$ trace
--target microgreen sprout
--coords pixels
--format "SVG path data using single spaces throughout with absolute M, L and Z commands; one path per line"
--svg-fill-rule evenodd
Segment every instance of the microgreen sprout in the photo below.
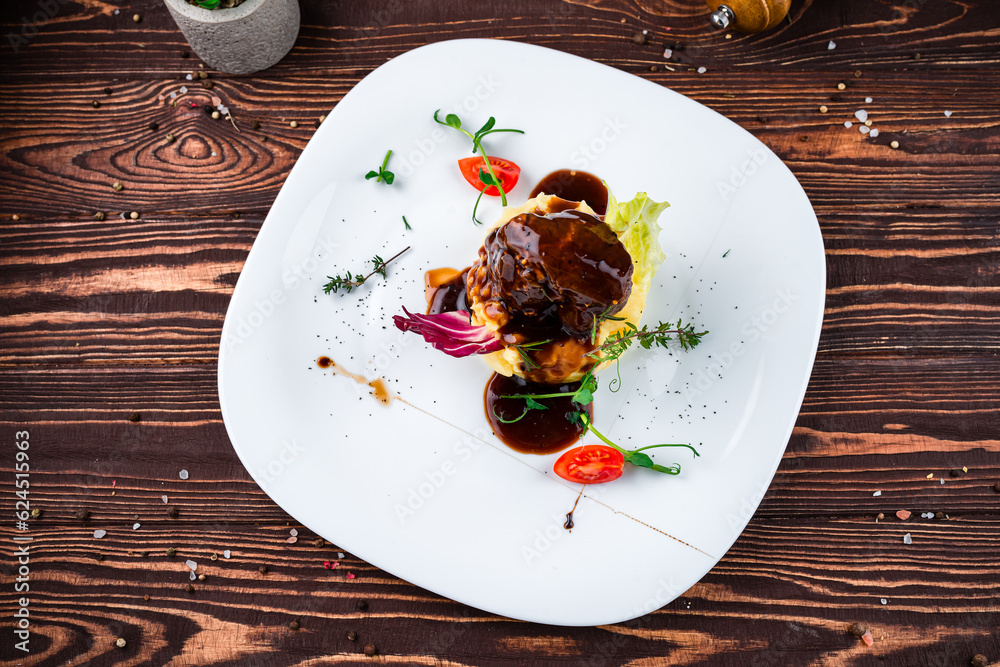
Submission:
M 365 275 L 363 270 L 353 274 L 350 270 L 341 275 L 327 277 L 329 281 L 323 288 L 325 294 L 337 293 L 341 290 L 348 293 L 365 283 L 368 279 L 377 274 L 384 279 L 387 277 L 386 270 L 387 265 L 409 250 L 408 246 L 388 260 L 383 260 L 377 253 L 370 261 L 373 265 L 373 269 Z
M 215 9 L 219 7 L 221 0 L 197 0 L 197 4 L 201 7 L 207 9 Z
M 437 123 L 448 126 L 461 132 L 473 140 L 473 154 L 481 153 L 487 171 L 479 171 L 479 179 L 484 185 L 475 203 L 472 216 L 475 224 L 482 224 L 476 217 L 476 211 L 483 195 L 490 186 L 495 186 L 500 193 L 502 206 L 507 206 L 506 194 L 499 179 L 493 169 L 486 152 L 481 143 L 483 138 L 492 133 L 509 132 L 524 134 L 523 130 L 495 128 L 495 118 L 491 116 L 483 126 L 473 134 L 462 127 L 462 122 L 456 114 L 447 114 L 444 121 L 440 120 L 438 116 L 440 109 L 434 112 L 434 119 Z
M 584 435 L 588 430 L 607 445 L 620 452 L 624 457 L 626 462 L 641 467 L 649 468 L 655 471 L 672 475 L 678 475 L 681 471 L 681 466 L 675 463 L 669 467 L 655 464 L 649 456 L 642 452 L 646 450 L 663 447 L 681 447 L 690 449 L 696 457 L 701 456 L 692 445 L 678 443 L 650 445 L 634 450 L 624 450 L 593 427 L 592 420 L 586 412 L 578 411 L 570 415 L 570 420 L 577 424 L 584 427 Z
M 377 171 L 373 170 L 369 171 L 365 176 L 365 180 L 369 180 L 375 178 L 377 182 L 384 182 L 388 185 L 392 184 L 394 180 L 394 173 L 386 169 L 388 163 L 393 150 L 389 149 L 387 152 L 383 162 Z
M 403 217 L 402 215 L 402 220 L 407 231 L 411 231 L 412 229 L 411 225 L 408 223 L 404 215 Z

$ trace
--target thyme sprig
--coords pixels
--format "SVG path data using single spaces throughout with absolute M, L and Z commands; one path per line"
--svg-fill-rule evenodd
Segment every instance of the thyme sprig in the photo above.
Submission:
M 481 199 L 486 190 L 491 186 L 495 186 L 500 193 L 502 206 L 507 206 L 506 194 L 500 181 L 493 169 L 486 152 L 481 143 L 483 138 L 492 133 L 509 132 L 524 134 L 522 130 L 495 127 L 495 118 L 491 116 L 481 128 L 473 134 L 462 127 L 462 122 L 456 114 L 447 114 L 444 121 L 440 120 L 438 116 L 440 109 L 434 112 L 433 118 L 437 123 L 448 126 L 461 132 L 473 140 L 473 154 L 481 153 L 487 172 L 479 171 L 479 179 L 485 185 L 476 200 L 472 215 L 473 221 L 477 224 L 483 224 L 476 218 L 476 212 Z
M 582 406 L 591 403 L 598 384 L 595 370 L 599 364 L 615 362 L 618 371 L 617 362 L 636 340 L 645 349 L 656 347 L 668 348 L 671 341 L 676 340 L 682 349 L 688 350 L 697 346 L 708 331 L 696 332 L 694 323 L 685 325 L 680 318 L 675 324 L 659 322 L 655 329 L 650 329 L 645 325 L 640 329 L 630 322 L 626 322 L 624 331 L 619 331 L 610 335 L 605 343 L 586 354 L 595 359 L 595 363 L 581 378 L 579 387 L 574 391 L 539 394 L 518 394 L 501 396 L 510 399 L 522 399 L 526 401 L 526 408 L 522 415 L 505 423 L 516 422 L 533 409 L 546 409 L 539 401 L 552 398 L 571 397 L 572 402 Z M 610 320 L 619 321 L 623 318 L 612 317 L 606 313 L 595 320 L 594 331 L 599 327 L 599 321 Z M 613 379 L 610 385 L 611 391 L 617 391 L 620 381 L 620 375 L 617 381 Z M 519 348 L 518 353 L 527 361 L 527 353 Z M 519 346 L 526 347 L 533 344 Z
M 387 276 L 386 269 L 389 264 L 411 248 L 408 246 L 388 260 L 383 260 L 377 253 L 370 261 L 373 265 L 373 269 L 365 275 L 363 270 L 353 274 L 350 270 L 341 275 L 327 277 L 329 281 L 323 288 L 325 294 L 337 293 L 341 290 L 348 294 L 354 289 L 362 285 L 375 274 L 380 275 L 384 280 Z

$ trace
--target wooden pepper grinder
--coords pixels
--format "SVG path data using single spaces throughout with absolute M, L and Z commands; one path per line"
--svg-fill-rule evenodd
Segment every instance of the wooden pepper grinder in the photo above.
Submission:
M 755 33 L 770 29 L 774 27 L 785 18 L 789 10 L 791 0 L 706 0 L 707 5 L 713 10 L 710 20 L 718 29 L 725 29 L 731 26 L 741 33 Z

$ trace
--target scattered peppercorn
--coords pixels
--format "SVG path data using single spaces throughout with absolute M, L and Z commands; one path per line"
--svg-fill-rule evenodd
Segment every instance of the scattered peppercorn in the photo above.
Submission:
M 233 212 L 232 215 L 233 218 L 238 220 L 239 218 L 240 220 L 241 214 L 238 212 Z
M 935 518 L 940 520 L 941 519 L 945 519 L 946 515 L 942 512 L 938 512 L 935 514 Z
M 149 601 L 150 600 L 150 596 L 148 594 L 143 596 L 145 601 Z
M 117 192 L 123 191 L 124 187 L 120 182 L 117 181 L 112 184 L 112 188 Z
M 135 23 L 140 23 L 142 19 L 141 15 L 137 13 L 138 14 L 134 14 L 132 18 Z
M 147 551 L 143 551 L 142 553 L 141 551 L 141 556 L 144 557 L 144 558 L 149 556 L 149 552 Z
M 898 149 L 899 147 L 899 142 L 895 140 L 894 140 L 890 143 L 890 147 L 894 149 Z
M 190 58 L 189 57 L 190 55 L 188 51 L 181 51 L 180 53 L 180 57 L 184 59 Z
M 956 478 L 961 476 L 963 474 L 961 469 L 953 469 L 949 471 L 950 478 L 951 477 Z
M 99 562 L 103 561 L 104 559 L 104 555 L 100 553 L 98 553 L 97 555 L 96 553 L 95 559 Z
M 167 142 L 169 143 L 173 143 L 176 141 L 176 137 L 172 133 L 168 133 L 166 137 Z
M 297 630 L 301 627 L 300 626 L 299 622 L 295 621 L 291 621 L 289 624 L 289 628 L 292 630 Z
M 126 645 L 126 640 L 123 638 L 119 638 L 115 641 L 115 645 L 119 648 L 124 648 Z
M 170 507 L 167 511 L 168 516 L 172 518 L 176 518 L 177 517 L 179 513 L 176 507 Z
M 319 538 L 315 540 L 314 545 L 318 548 L 320 548 L 324 546 L 325 542 L 323 538 Z
M 210 80 L 204 80 L 206 81 L 202 81 L 201 86 L 205 89 L 211 89 L 214 87 L 214 83 Z
M 101 107 L 101 103 L 99 101 L 95 100 L 93 100 L 92 103 L 92 107 L 96 109 Z
M 841 82 L 837 84 L 837 89 L 841 91 L 846 90 L 847 86 L 845 82 Z
M 366 644 L 363 650 L 365 655 L 369 657 L 377 656 L 378 652 L 374 644 Z
M 319 122 L 321 123 L 325 122 L 326 118 L 327 118 L 326 115 L 321 115 L 319 118 Z
M 819 107 L 819 111 L 822 113 L 826 113 L 828 112 L 828 108 L 826 105 L 822 105 Z
M 202 71 L 198 71 L 196 76 L 200 79 L 207 79 L 209 76 L 208 72 Z
M 109 87 L 105 87 L 103 92 L 107 95 L 111 95 L 112 93 L 112 89 Z
M 297 121 L 294 121 L 294 120 L 290 122 L 290 127 L 293 128 L 293 129 L 298 127 L 298 125 Z
M 988 658 L 982 654 L 976 654 L 972 659 L 971 663 L 973 667 L 987 667 L 989 662 Z
M 809 141 L 809 137 L 807 135 L 803 135 L 799 138 L 801 142 L 807 142 Z
M 915 53 L 912 57 L 913 60 L 920 60 L 921 58 L 921 54 L 919 53 Z
M 139 218 L 140 216 L 138 212 L 134 211 L 129 214 L 130 219 L 135 220 Z
M 356 603 L 356 608 L 359 610 L 365 610 L 369 607 L 368 606 L 367 602 L 363 600 L 357 600 Z
M 175 556 L 176 552 L 176 549 L 172 547 L 168 547 L 166 551 L 166 556 L 171 557 Z
M 221 116 L 220 112 L 216 110 L 211 113 L 212 118 L 217 120 L 217 119 L 221 118 Z
M 998 493 L 1000 493 L 1000 481 L 998 481 L 995 485 L 994 483 L 993 489 Z
M 20 220 L 20 216 L 17 214 L 13 214 L 12 216 L 12 220 L 16 222 Z
M 652 72 L 657 72 L 658 70 L 658 66 L 656 65 L 652 65 L 649 67 L 649 71 Z
M 154 121 L 155 122 L 150 122 L 148 126 L 150 130 L 155 131 L 159 129 L 159 125 L 158 123 Z
M 193 593 L 195 590 L 194 586 L 192 584 L 188 583 L 185 590 L 189 593 Z
M 262 566 L 259 566 L 258 570 L 260 574 L 265 574 L 268 572 L 268 568 L 264 565 L 260 565 Z
M 106 214 L 103 212 L 96 212 L 94 216 L 96 220 L 100 221 L 104 221 L 106 218 Z
M 200 574 L 196 577 L 201 581 L 205 581 L 207 577 L 208 576 L 204 574 Z
M 251 128 L 257 131 L 260 127 L 260 122 L 256 119 L 251 122 Z
M 856 70 L 854 73 L 855 78 L 861 78 L 863 75 L 862 71 L 860 70 Z
M 353 642 L 357 640 L 358 636 L 356 632 L 352 631 L 351 631 L 346 634 L 348 635 L 347 636 L 348 640 Z
M 141 421 L 141 414 L 138 412 L 132 412 L 129 417 L 129 421 L 134 423 L 137 422 Z
M 217 561 L 218 559 L 218 555 L 215 553 L 214 553 L 210 556 L 210 560 L 213 561 Z
M 84 509 L 81 509 L 76 512 L 76 518 L 79 520 L 85 520 L 89 518 L 90 514 L 88 510 Z
M 40 518 L 42 515 L 42 510 L 38 508 L 35 508 L 31 510 L 31 518 L 36 519 Z
M 646 44 L 647 40 L 647 35 L 641 32 L 639 32 L 632 36 L 632 40 L 636 45 L 642 45 Z
M 213 108 L 211 104 L 205 103 L 202 107 L 205 112 L 207 115 L 211 115 L 214 109 Z
M 867 626 L 862 623 L 853 623 L 848 626 L 848 632 L 856 636 L 860 637 L 865 634 L 868 630 Z

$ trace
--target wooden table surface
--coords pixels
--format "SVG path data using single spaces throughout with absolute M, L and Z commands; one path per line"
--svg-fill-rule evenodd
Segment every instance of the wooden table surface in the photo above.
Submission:
M 159 100 L 200 65 L 159 0 L 7 0 L 0 11 L 0 53 L 0 422 L 2 426 L 2 657 L 4 664 L 67 665 L 585 664 L 590 665 L 967 665 L 978 653 L 1000 662 L 1000 371 L 1000 13 L 994 0 L 794 1 L 790 19 L 769 33 L 749 37 L 714 33 L 698 0 L 516 0 L 504 3 L 303 0 L 301 32 L 294 50 L 274 68 L 248 77 L 210 72 L 211 90 L 190 82 L 188 98 L 201 103 L 216 95 L 229 106 L 241 130 L 198 109 Z M 258 488 L 236 457 L 223 426 L 215 384 L 220 331 L 233 286 L 270 205 L 320 117 L 379 63 L 423 44 L 455 37 L 492 37 L 544 45 L 605 63 L 683 93 L 740 124 L 777 152 L 799 179 L 817 211 L 827 250 L 828 286 L 824 328 L 809 389 L 779 472 L 743 535 L 704 579 L 669 605 L 636 621 L 595 628 L 563 628 L 506 620 L 439 597 L 345 554 L 337 571 L 321 566 L 340 550 L 300 527 L 296 545 L 285 541 L 296 524 Z M 21 531 L 15 521 L 15 441 L 30 442 L 30 508 L 42 512 Z M 23 653 L 10 629 L 20 597 L 29 597 L 30 643 Z M 19 549 L 27 543 L 30 593 L 15 592 Z M 877 139 L 843 126 L 862 107 L 870 113 Z M 867 623 L 876 641 L 870 648 L 846 630 L 850 623 Z M 186 559 L 208 575 L 187 591 Z M 614 586 L 610 570 L 583 585 Z

